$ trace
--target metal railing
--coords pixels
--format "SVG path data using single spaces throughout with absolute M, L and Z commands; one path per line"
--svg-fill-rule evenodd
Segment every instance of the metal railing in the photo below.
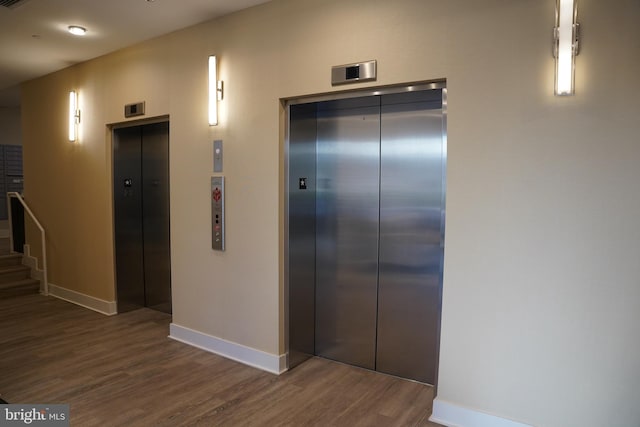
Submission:
M 15 192 L 7 192 L 8 216 L 10 228 L 10 243 L 12 251 L 13 249 L 13 223 L 11 213 L 11 199 L 14 198 L 20 202 L 25 212 L 27 212 L 32 220 L 40 231 L 42 251 L 42 260 L 43 282 L 42 290 L 44 295 L 48 295 L 47 259 L 46 254 L 46 245 L 45 232 L 42 226 L 19 193 Z

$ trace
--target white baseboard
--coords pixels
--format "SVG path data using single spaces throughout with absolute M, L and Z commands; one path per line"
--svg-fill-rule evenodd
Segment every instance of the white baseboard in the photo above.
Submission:
M 253 367 L 275 374 L 280 374 L 287 370 L 287 359 L 285 354 L 279 356 L 219 338 L 185 327 L 172 323 L 171 322 L 169 338 L 204 350 Z
M 49 283 L 48 289 L 49 291 L 49 295 L 75 304 L 109 316 L 117 314 L 117 306 L 115 301 L 107 301 L 71 290 Z
M 471 409 L 456 405 L 436 398 L 433 403 L 433 411 L 429 421 L 449 427 L 533 427 L 529 425 L 491 415 Z

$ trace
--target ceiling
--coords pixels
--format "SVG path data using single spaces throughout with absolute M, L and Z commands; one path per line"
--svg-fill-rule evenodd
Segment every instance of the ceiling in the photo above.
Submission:
M 19 106 L 19 83 L 56 71 L 74 64 L 88 60 L 142 41 L 268 1 L 264 0 L 0 0 L 0 107 Z M 77 25 L 87 28 L 85 36 L 75 36 L 66 31 L 69 25 Z

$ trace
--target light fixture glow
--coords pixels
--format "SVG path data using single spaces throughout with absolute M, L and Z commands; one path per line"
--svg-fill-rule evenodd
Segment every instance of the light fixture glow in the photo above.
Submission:
M 73 26 L 68 26 L 68 30 L 71 34 L 79 36 L 85 35 L 86 31 L 87 31 L 86 28 L 79 26 L 71 25 Z
M 69 96 L 69 105 L 68 132 L 68 138 L 70 142 L 75 142 L 77 139 L 77 126 L 80 121 L 80 111 L 77 106 L 78 105 L 77 94 L 75 91 L 70 91 Z
M 217 59 L 215 55 L 209 56 L 208 67 L 208 119 L 209 125 L 213 126 L 218 124 L 218 101 L 223 100 L 223 82 L 218 80 L 217 69 Z
M 554 30 L 555 45 L 554 50 L 556 61 L 555 90 L 555 95 L 574 95 L 575 60 L 578 51 L 578 25 L 576 21 L 577 11 L 575 0 L 557 0 L 556 9 L 556 26 Z

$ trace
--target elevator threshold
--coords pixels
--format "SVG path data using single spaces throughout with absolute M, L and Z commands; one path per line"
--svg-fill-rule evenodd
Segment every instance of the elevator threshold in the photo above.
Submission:
M 166 306 L 125 306 L 121 309 L 119 306 L 117 312 L 118 315 L 122 314 L 126 314 L 132 312 L 140 312 L 144 310 L 148 310 L 166 315 L 170 319 L 172 319 L 172 313 L 168 312 Z
M 301 364 L 302 365 L 310 361 L 310 360 L 317 359 L 330 362 L 362 371 L 386 377 L 393 378 L 403 381 L 417 384 L 434 389 L 434 385 L 422 382 L 412 379 L 402 377 L 366 368 L 355 365 L 350 364 L 336 360 L 316 355 Z

